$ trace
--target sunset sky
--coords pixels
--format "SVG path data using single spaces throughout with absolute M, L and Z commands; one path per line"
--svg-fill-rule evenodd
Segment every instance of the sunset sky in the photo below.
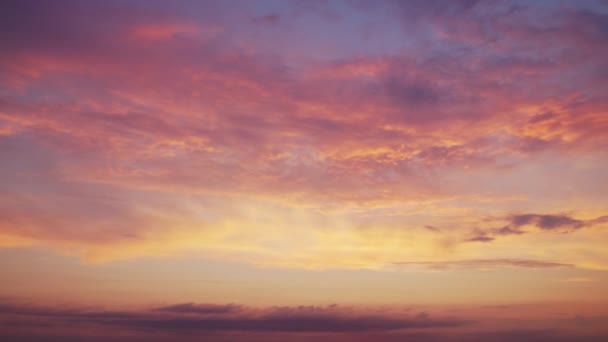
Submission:
M 0 341 L 121 341 L 363 341 L 608 341 L 608 1 L 343 0 L 142 1 L 6 1 L 0 1 Z

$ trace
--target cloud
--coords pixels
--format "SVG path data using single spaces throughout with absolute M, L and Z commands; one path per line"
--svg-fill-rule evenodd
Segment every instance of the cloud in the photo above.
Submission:
M 584 228 L 608 222 L 607 216 L 601 216 L 594 219 L 585 220 L 577 219 L 567 215 L 557 214 L 517 214 L 508 216 L 506 219 L 509 223 L 501 228 L 491 229 L 481 229 L 477 228 L 472 231 L 473 236 L 465 239 L 464 242 L 490 242 L 501 236 L 522 235 L 528 232 L 522 228 L 526 226 L 531 225 L 543 231 L 551 231 L 565 233 L 569 233 Z
M 543 209 L 548 199 L 530 194 L 533 190 L 562 191 L 555 201 L 564 202 L 573 195 L 548 175 L 546 164 L 529 175 L 529 165 L 542 156 L 567 161 L 573 168 L 591 163 L 589 175 L 573 181 L 576 195 L 592 202 L 590 192 L 602 193 L 602 184 L 588 186 L 604 169 L 608 104 L 604 95 L 605 27 L 601 11 L 545 5 L 515 5 L 470 1 L 407 3 L 384 2 L 372 5 L 354 1 L 336 8 L 320 2 L 305 11 L 292 2 L 266 13 L 244 1 L 141 5 L 135 2 L 94 2 L 88 3 L 11 1 L 3 3 L 0 66 L 0 156 L 9 161 L 1 166 L 0 234 L 8 241 L 26 241 L 104 260 L 196 249 L 217 257 L 272 264 L 302 265 L 300 254 L 330 268 L 349 264 L 379 267 L 384 246 L 393 238 L 359 241 L 356 228 L 370 221 L 378 233 L 390 230 L 385 226 L 420 227 L 425 220 L 402 214 L 399 223 L 376 212 L 407 211 L 423 203 L 434 206 L 439 226 L 451 216 L 439 207 L 447 201 L 461 201 L 464 211 L 481 216 L 478 202 L 487 198 L 526 197 Z M 598 223 L 539 214 L 523 214 L 509 225 L 464 239 L 480 242 L 527 232 L 521 221 L 548 231 L 573 231 Z M 341 243 L 330 246 L 320 237 L 331 224 L 342 226 L 346 240 L 358 240 L 351 254 L 333 258 Z M 438 240 L 451 234 L 459 241 L 470 220 L 461 215 L 437 236 L 425 240 L 421 259 L 432 255 Z M 274 252 L 260 237 L 233 241 L 228 236 L 248 236 L 252 222 L 271 231 L 269 239 L 292 247 L 289 255 Z M 514 208 L 496 200 L 487 210 L 499 213 Z M 287 227 L 297 226 L 306 239 L 295 239 Z M 407 249 L 394 246 L 394 257 L 405 256 Z M 475 248 L 496 243 L 471 243 L 462 248 Z M 241 256 L 254 250 L 260 254 L 259 259 Z M 321 12 L 340 12 L 331 21 Z M 367 262 L 358 259 L 372 251 Z M 157 241 L 172 241 L 160 247 Z
M 525 342 L 540 342 L 545 341 L 568 342 L 575 342 L 579 341 L 584 342 L 599 342 L 607 337 L 601 333 L 580 333 L 564 332 L 559 329 L 535 329 L 531 330 L 525 329 L 513 329 L 511 330 L 506 330 L 465 334 L 456 337 L 455 341 L 473 341 L 477 340 L 481 341 L 498 342 L 506 342 L 515 340 Z M 444 337 L 449 337 L 444 335 Z
M 435 232 L 440 232 L 441 230 L 440 228 L 430 225 L 425 225 L 424 228 L 430 231 Z
M 166 332 L 199 332 L 203 331 L 222 332 L 240 331 L 245 332 L 290 332 L 294 333 L 317 332 L 337 333 L 354 332 L 388 331 L 406 329 L 427 329 L 447 327 L 458 327 L 471 323 L 464 320 L 431 318 L 427 314 L 410 317 L 397 316 L 387 313 L 368 313 L 364 311 L 344 310 L 336 306 L 322 307 L 305 306 L 291 307 L 273 307 L 265 309 L 244 308 L 240 310 L 234 310 L 232 305 L 225 306 L 206 304 L 175 305 L 149 311 L 96 311 L 80 309 L 69 309 L 13 304 L 1 304 L 0 313 L 8 317 L 40 318 L 54 324 L 96 325 L 102 327 L 111 327 L 129 330 L 140 330 Z M 231 308 L 227 310 L 216 310 L 219 308 Z M 188 315 L 195 312 L 196 316 Z
M 540 268 L 569 267 L 575 266 L 571 264 L 547 261 L 522 259 L 472 259 L 470 260 L 442 261 L 412 262 L 395 262 L 394 265 L 408 267 L 422 267 L 434 270 L 446 270 L 469 269 L 474 269 L 489 270 L 506 267 Z
M 449 333 L 434 332 L 402 333 L 353 334 L 345 336 L 341 334 L 316 334 L 312 336 L 302 336 L 295 334 L 231 334 L 227 336 L 223 334 L 204 334 L 205 341 L 220 342 L 232 341 L 243 342 L 253 342 L 268 341 L 277 342 L 287 340 L 298 342 L 305 342 L 313 338 L 317 341 L 330 342 L 356 341 L 360 342 L 375 341 L 397 342 L 405 340 L 413 342 L 439 342 L 444 341 L 465 342 L 470 341 L 509 342 L 515 340 L 525 342 L 542 342 L 546 341 L 567 342 L 604 342 L 607 335 L 600 333 L 582 333 L 564 332 L 559 329 L 532 330 L 518 329 L 511 330 L 500 330 L 488 332 L 470 333 L 455 332 Z M 167 342 L 171 341 L 190 342 L 200 340 L 200 336 L 196 337 L 185 335 L 159 336 L 86 336 L 86 341 L 99 342 L 127 342 L 131 341 L 144 342 Z M 10 341 L 31 342 L 78 342 L 83 340 L 83 334 L 63 334 L 47 336 L 38 336 L 32 333 L 16 334 L 0 333 L 0 337 Z
M 516 340 L 530 342 L 553 340 L 566 342 L 583 341 L 601 341 L 605 336 L 606 317 L 600 316 L 586 317 L 582 315 L 567 319 L 543 318 L 531 321 L 538 325 L 532 330 L 520 325 L 522 323 L 490 316 L 486 313 L 482 320 L 447 318 L 436 318 L 424 312 L 404 316 L 404 310 L 349 308 L 334 305 L 326 306 L 302 306 L 258 308 L 244 307 L 238 312 L 198 315 L 174 312 L 160 312 L 155 310 L 123 311 L 113 311 L 31 305 L 3 302 L 0 306 L 0 315 L 2 319 L 0 337 L 16 341 L 79 341 L 83 340 L 105 342 L 132 341 L 195 341 L 203 338 L 210 341 L 281 341 L 287 339 L 291 341 L 306 341 L 311 339 L 331 342 L 346 341 L 436 341 L 482 341 L 499 342 Z M 192 304 L 201 307 L 211 304 Z M 489 330 L 486 324 L 493 324 Z
M 524 214 L 520 215 L 515 215 L 510 219 L 513 226 L 520 227 L 529 224 L 534 224 L 539 228 L 545 230 L 554 230 L 559 229 L 574 230 L 579 229 L 585 226 L 584 222 L 565 215 L 550 215 L 528 214 Z
M 518 235 L 525 234 L 525 232 L 516 228 L 514 228 L 508 225 L 494 231 L 495 234 L 500 235 Z
M 477 228 L 476 228 L 472 230 L 471 234 L 472 236 L 463 240 L 466 242 L 490 242 L 494 240 L 495 238 L 489 235 L 488 234 L 488 233 L 481 229 Z
M 181 304 L 177 304 L 163 307 L 155 308 L 156 311 L 179 313 L 184 313 L 203 314 L 201 315 L 210 314 L 224 314 L 233 313 L 237 312 L 241 310 L 241 306 L 230 304 L 223 305 L 211 304 L 204 304 L 186 303 Z
M 571 232 L 583 228 L 606 222 L 606 216 L 602 216 L 595 219 L 587 220 L 582 220 L 573 218 L 567 215 L 541 214 L 520 214 L 518 215 L 513 215 L 508 218 L 510 221 L 510 225 L 507 230 L 503 230 L 507 227 L 501 229 L 502 232 L 507 231 L 518 231 L 518 228 L 527 225 L 533 225 L 542 230 L 553 231 Z
M 490 236 L 482 235 L 478 235 L 480 236 L 475 236 L 467 239 L 464 241 L 471 242 L 490 242 L 494 240 L 494 238 Z

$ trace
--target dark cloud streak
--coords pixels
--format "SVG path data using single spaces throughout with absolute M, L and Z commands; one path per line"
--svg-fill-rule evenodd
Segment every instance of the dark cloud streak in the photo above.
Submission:
M 379 313 L 368 312 L 364 309 L 356 311 L 342 309 L 336 306 L 322 307 L 303 306 L 295 307 L 273 307 L 265 309 L 246 308 L 236 305 L 194 304 L 190 303 L 168 306 L 146 311 L 119 311 L 87 310 L 75 308 L 59 308 L 5 303 L 0 305 L 0 316 L 19 318 L 39 318 L 54 324 L 92 324 L 98 326 L 111 326 L 129 330 L 137 330 L 171 332 L 223 331 L 262 332 L 290 332 L 294 333 L 313 332 L 362 332 L 451 327 L 458 327 L 471 323 L 467 321 L 455 319 L 437 319 L 422 315 L 407 317 L 389 312 Z
M 509 226 L 503 228 L 498 232 L 510 232 L 519 231 L 519 228 L 526 225 L 533 225 L 542 230 L 550 231 L 571 232 L 585 227 L 589 227 L 594 225 L 603 223 L 608 221 L 608 216 L 602 216 L 595 219 L 587 220 L 576 219 L 570 216 L 562 214 L 516 214 L 518 215 L 513 215 L 508 218 L 510 222 Z

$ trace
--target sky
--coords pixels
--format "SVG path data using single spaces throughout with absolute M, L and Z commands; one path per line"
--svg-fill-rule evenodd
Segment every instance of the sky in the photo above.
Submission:
M 160 341 L 361 341 L 604 341 L 608 340 L 608 56 L 608 1 L 391 0 L 53 1 L 8 0 L 0 2 L 0 339 L 14 341 Z

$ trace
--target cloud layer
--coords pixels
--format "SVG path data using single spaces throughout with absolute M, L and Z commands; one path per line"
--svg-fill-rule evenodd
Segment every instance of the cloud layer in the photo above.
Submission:
M 29 320 L 33 320 L 36 324 L 49 325 L 56 324 L 60 325 L 71 324 L 82 326 L 93 325 L 99 327 L 111 327 L 117 329 L 169 332 L 199 332 L 203 331 L 224 332 L 294 332 L 298 333 L 313 332 L 335 333 L 381 331 L 387 331 L 405 329 L 422 329 L 463 326 L 469 323 L 463 320 L 453 319 L 433 319 L 423 313 L 413 317 L 392 313 L 356 311 L 351 308 L 341 308 L 334 305 L 327 307 L 302 306 L 294 307 L 276 307 L 261 309 L 239 307 L 235 309 L 229 304 L 230 310 L 217 310 L 221 305 L 201 304 L 179 304 L 148 311 L 110 311 L 43 307 L 5 303 L 0 306 L 0 313 L 8 319 L 22 321 L 27 325 Z
M 473 260 L 535 260 L 593 268 L 608 268 L 608 257 L 600 242 L 606 242 L 607 145 L 606 4 L 591 2 L 564 5 L 474 1 L 377 2 L 346 2 L 339 5 L 287 2 L 283 7 L 270 3 L 187 2 L 177 5 L 114 1 L 98 3 L 8 1 L 3 3 L 0 66 L 0 159 L 7 161 L 0 166 L 0 234 L 2 246 L 43 245 L 93 261 L 174 255 L 194 250 L 202 256 L 264 265 L 315 268 L 383 268 L 398 260 L 416 263 Z M 538 252 L 547 237 L 555 239 L 551 256 Z M 548 235 L 556 232 L 577 235 L 570 238 Z M 510 243 L 522 246 L 518 252 L 510 252 Z
M 488 318 L 487 313 L 493 311 L 513 311 L 508 307 L 478 309 L 486 312 L 486 317 L 480 320 L 453 318 L 436 318 L 425 312 L 413 313 L 409 310 L 342 307 L 334 305 L 323 307 L 308 306 L 256 308 L 228 305 L 224 306 L 238 309 L 221 312 L 197 312 L 163 309 L 120 311 L 30 305 L 4 301 L 0 306 L 0 315 L 3 329 L 0 335 L 21 341 L 69 341 L 80 338 L 95 341 L 137 341 L 141 340 L 162 341 L 192 341 L 203 338 L 212 341 L 276 341 L 287 338 L 296 341 L 303 341 L 312 338 L 324 341 L 375 341 L 396 341 L 405 339 L 413 341 L 456 341 L 481 340 L 494 342 L 518 340 L 527 342 L 548 340 L 563 341 L 599 341 L 607 336 L 605 327 L 598 329 L 606 320 L 606 316 L 547 319 L 534 319 L 536 329 L 529 329 L 519 320 L 514 322 L 522 326 L 511 327 L 508 318 Z M 199 308 L 222 307 L 216 304 L 187 304 L 175 304 L 168 308 L 195 307 Z M 491 323 L 494 329 L 483 328 L 486 323 Z

